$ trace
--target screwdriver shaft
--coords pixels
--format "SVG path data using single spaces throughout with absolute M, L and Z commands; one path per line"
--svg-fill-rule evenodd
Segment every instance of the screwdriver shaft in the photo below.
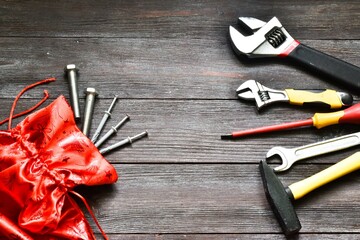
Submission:
M 95 143 L 94 145 L 97 147 L 101 146 L 108 138 L 118 131 L 118 130 L 129 118 L 129 116 L 127 115 L 115 126 L 111 127 L 111 129 L 102 137 L 96 142 Z
M 113 100 L 108 110 L 104 112 L 104 114 L 93 136 L 91 140 L 94 144 L 96 142 L 104 126 L 108 119 L 109 118 L 111 117 L 111 112 L 113 108 L 118 97 L 117 95 L 116 95 Z
M 141 133 L 132 137 L 128 137 L 125 139 L 114 144 L 110 146 L 99 150 L 100 153 L 103 154 L 120 147 L 127 144 L 131 144 L 137 140 L 138 140 L 148 135 L 148 133 L 149 132 L 145 131 Z
M 312 126 L 313 125 L 313 121 L 310 117 L 310 119 L 293 122 L 286 123 L 277 125 L 261 127 L 259 128 L 251 129 L 240 131 L 232 132 L 231 134 L 227 135 L 223 135 L 222 134 L 221 139 L 229 139 L 247 136 L 252 135 L 269 132 L 278 131 L 295 128 L 308 126 Z

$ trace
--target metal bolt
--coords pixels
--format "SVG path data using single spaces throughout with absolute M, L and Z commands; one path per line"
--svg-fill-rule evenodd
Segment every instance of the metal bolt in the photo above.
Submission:
M 112 135 L 117 132 L 120 127 L 128 120 L 131 118 L 127 115 L 116 125 L 111 127 L 111 129 L 102 137 L 95 143 L 95 146 L 98 147 L 104 142 Z
M 74 114 L 75 120 L 79 120 L 81 117 L 80 113 L 79 100 L 78 90 L 77 81 L 78 70 L 75 65 L 76 64 L 68 64 L 65 68 L 65 72 L 67 76 L 69 83 L 70 96 L 70 100 Z
M 113 100 L 108 110 L 104 112 L 104 114 L 102 120 L 101 120 L 99 125 L 96 130 L 91 140 L 94 144 L 95 143 L 99 136 L 107 120 L 111 117 L 111 113 L 112 109 L 113 108 L 118 97 L 117 95 L 116 95 Z
M 108 147 L 104 148 L 98 151 L 102 154 L 106 153 L 112 150 L 120 147 L 124 145 L 129 143 L 131 144 L 137 140 L 142 138 L 148 135 L 148 132 L 146 131 L 132 137 L 128 137 L 125 139 Z
M 98 95 L 95 88 L 86 88 L 85 92 L 86 96 L 85 105 L 84 119 L 82 128 L 82 132 L 87 136 L 88 136 L 90 130 L 92 117 L 93 113 L 94 105 L 96 96 Z

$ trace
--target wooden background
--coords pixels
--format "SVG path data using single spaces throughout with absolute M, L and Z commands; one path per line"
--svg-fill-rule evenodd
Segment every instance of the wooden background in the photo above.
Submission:
M 291 65 L 280 59 L 246 60 L 236 56 L 231 48 L 228 33 L 228 26 L 235 23 L 238 16 L 251 16 L 267 21 L 276 15 L 292 36 L 303 43 L 354 64 L 360 67 L 360 1 L 313 1 L 309 0 L 295 1 L 234 1 L 153 0 L 105 1 L 92 0 L 86 1 L 12 1 L 0 0 L 0 96 L 2 104 L 0 111 L 2 118 L 7 117 L 14 97 L 26 85 L 47 77 L 57 76 L 57 82 L 30 91 L 19 101 L 17 112 L 27 108 L 40 100 L 44 88 L 48 89 L 53 100 L 61 94 L 69 96 L 68 85 L 63 75 L 63 67 L 72 62 L 80 68 L 79 90 L 94 86 L 100 93 L 96 103 L 92 130 L 92 134 L 116 93 L 120 98 L 113 111 L 113 116 L 106 126 L 106 131 L 127 114 L 132 118 L 105 146 L 148 129 L 149 137 L 105 156 L 116 168 L 120 178 L 115 185 L 79 190 L 89 202 L 102 226 L 111 239 L 280 239 L 284 237 L 265 197 L 257 164 L 272 146 L 296 147 L 358 131 L 360 127 L 355 125 L 333 126 L 319 130 L 307 128 L 231 141 L 220 140 L 220 135 L 232 131 L 308 118 L 315 112 L 327 110 L 293 107 L 285 104 L 273 105 L 258 113 L 253 103 L 238 100 L 235 91 L 244 80 L 254 79 L 271 88 L 333 89 L 345 90 L 328 79 Z M 357 171 L 314 192 L 294 204 L 303 227 L 297 239 L 360 239 L 360 179 Z M 357 147 L 303 161 L 279 176 L 285 185 L 302 179 L 354 153 Z M 353 91 L 355 101 L 359 102 L 359 93 Z M 81 106 L 83 111 L 84 95 L 81 93 Z M 94 231 L 98 233 L 94 223 L 89 219 Z

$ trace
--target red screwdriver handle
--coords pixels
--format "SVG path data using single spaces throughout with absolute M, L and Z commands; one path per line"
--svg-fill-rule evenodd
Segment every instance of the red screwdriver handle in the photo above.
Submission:
M 360 124 L 360 103 L 358 103 L 344 110 L 344 115 L 339 119 L 339 123 L 345 123 Z
M 360 103 L 358 103 L 344 110 L 328 113 L 317 113 L 312 117 L 313 121 L 313 126 L 314 126 L 319 129 L 328 126 L 336 124 L 349 123 L 356 124 L 360 124 Z

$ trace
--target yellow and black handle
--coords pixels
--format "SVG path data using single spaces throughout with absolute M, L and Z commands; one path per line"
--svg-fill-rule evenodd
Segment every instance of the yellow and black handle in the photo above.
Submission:
M 353 101 L 352 95 L 348 93 L 342 92 L 338 92 L 334 90 L 305 90 L 285 89 L 285 91 L 288 96 L 290 104 L 303 106 L 307 105 L 314 106 L 325 106 L 331 109 L 339 109 L 345 106 L 350 106 Z
M 316 174 L 301 181 L 294 183 L 287 187 L 290 191 L 286 191 L 291 193 L 294 200 L 299 199 L 317 188 L 326 184 L 343 176 L 352 172 L 360 169 L 360 152 L 356 152 L 356 153 L 345 159 Z

